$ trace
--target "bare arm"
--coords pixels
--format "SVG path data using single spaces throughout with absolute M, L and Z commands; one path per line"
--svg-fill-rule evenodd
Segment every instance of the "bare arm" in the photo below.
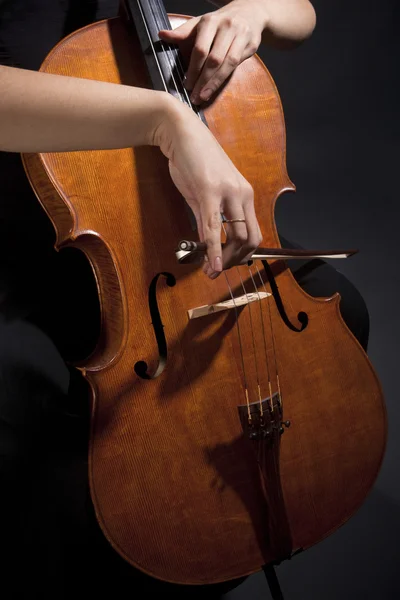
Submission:
M 0 150 L 15 152 L 39 152 L 121 148 L 151 143 L 156 128 L 163 119 L 172 118 L 171 109 L 173 99 L 163 92 L 142 89 L 121 85 L 32 71 L 10 67 L 0 66 Z
M 259 11 L 260 15 L 264 15 L 264 30 L 262 34 L 262 43 L 280 49 L 288 49 L 296 47 L 302 42 L 311 36 L 316 24 L 316 14 L 314 8 L 309 0 L 207 0 L 212 4 L 219 7 L 225 6 L 231 2 L 253 5 L 256 12 Z
M 176 186 L 191 207 L 196 217 L 200 239 L 207 243 L 209 261 L 206 272 L 211 279 L 217 277 L 222 269 L 244 261 L 261 242 L 260 231 L 254 209 L 254 197 L 252 187 L 237 170 L 209 130 L 189 107 L 167 93 L 121 85 L 7 67 L 0 67 L 0 150 L 14 152 L 54 152 L 121 148 L 145 145 L 157 145 L 169 161 L 170 173 Z M 222 252 L 221 245 L 221 223 L 219 217 L 222 210 L 228 218 L 246 218 L 241 231 L 233 231 L 229 242 Z
M 308 0 L 208 0 L 213 4 L 221 7 L 204 15 L 195 17 L 173 30 L 160 30 L 159 37 L 164 41 L 180 45 L 189 64 L 186 75 L 186 88 L 191 91 L 191 101 L 195 104 L 200 104 L 204 101 L 209 101 L 213 95 L 223 84 L 238 65 L 256 52 L 261 42 L 279 49 L 287 49 L 296 47 L 311 34 L 315 27 L 316 19 L 314 8 Z

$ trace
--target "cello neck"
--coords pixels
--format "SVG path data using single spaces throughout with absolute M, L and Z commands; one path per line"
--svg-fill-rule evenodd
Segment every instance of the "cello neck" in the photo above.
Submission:
M 133 24 L 138 36 L 143 55 L 145 59 L 151 83 L 151 87 L 155 90 L 168 92 L 183 102 L 190 105 L 188 95 L 184 87 L 183 82 L 185 71 L 184 60 L 177 46 L 172 46 L 160 40 L 157 33 L 162 29 L 171 29 L 171 25 L 162 0 L 120 0 L 120 16 L 128 26 Z

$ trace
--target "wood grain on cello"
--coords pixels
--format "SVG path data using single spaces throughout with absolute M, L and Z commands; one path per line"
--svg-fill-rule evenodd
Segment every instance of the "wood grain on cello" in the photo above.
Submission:
M 56 249 L 73 246 L 85 253 L 95 273 L 101 308 L 101 333 L 95 352 L 78 366 L 91 386 L 92 404 L 89 462 L 91 494 L 99 523 L 112 546 L 131 564 L 155 577 L 175 583 L 206 584 L 233 579 L 260 570 L 262 565 L 282 560 L 320 541 L 339 527 L 359 508 L 377 477 L 386 444 L 386 415 L 381 388 L 370 361 L 340 316 L 339 297 L 312 299 L 298 285 L 281 257 L 231 269 L 214 282 L 205 277 L 198 262 L 179 264 L 175 252 L 180 240 L 197 240 L 187 205 L 171 181 L 167 161 L 157 147 L 140 147 L 132 149 L 22 155 L 27 176 L 57 233 Z M 280 248 L 274 217 L 274 204 L 281 193 L 295 190 L 286 170 L 284 117 L 276 85 L 261 60 L 256 55 L 241 64 L 213 102 L 199 114 L 255 191 L 255 206 L 265 248 Z M 43 62 L 42 71 L 142 87 L 154 86 L 148 54 L 143 52 L 143 32 L 137 30 L 131 1 L 125 1 L 120 16 L 85 27 L 60 42 Z M 163 75 L 185 102 L 177 53 L 156 47 Z M 147 31 L 165 25 L 165 12 L 160 2 L 141 2 L 156 23 L 147 21 Z M 230 302 L 230 309 L 210 311 L 199 318 L 187 318 L 190 309 Z M 173 28 L 189 17 L 170 15 Z M 259 295 L 260 301 L 234 302 L 249 295 Z

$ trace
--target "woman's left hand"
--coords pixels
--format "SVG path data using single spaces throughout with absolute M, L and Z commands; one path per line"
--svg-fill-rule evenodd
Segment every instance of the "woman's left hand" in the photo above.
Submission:
M 159 35 L 160 39 L 169 43 L 178 44 L 185 56 L 191 55 L 185 83 L 186 88 L 191 91 L 190 100 L 195 104 L 199 104 L 203 101 L 208 101 L 226 80 L 238 65 L 256 52 L 261 42 L 261 36 L 268 20 L 264 4 L 258 0 L 234 0 L 218 10 L 191 19 L 174 30 L 160 30 Z

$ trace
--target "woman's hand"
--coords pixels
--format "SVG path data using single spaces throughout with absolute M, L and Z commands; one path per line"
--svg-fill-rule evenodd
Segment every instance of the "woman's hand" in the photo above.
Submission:
M 168 119 L 164 118 L 155 131 L 153 143 L 158 146 L 169 160 L 169 167 L 172 180 L 191 208 L 196 218 L 199 238 L 207 244 L 207 259 L 204 266 L 204 272 L 212 279 L 216 278 L 223 269 L 246 262 L 261 242 L 261 233 L 255 213 L 253 189 L 247 180 L 242 176 L 209 130 L 187 106 L 172 98 Z M 225 224 L 227 238 L 223 251 L 221 245 L 221 212 L 227 220 L 242 219 L 238 222 Z
M 264 3 L 259 0 L 234 0 L 218 10 L 193 18 L 174 30 L 162 30 L 158 33 L 161 40 L 179 45 L 184 55 L 190 58 L 185 84 L 188 90 L 192 90 L 191 95 L 191 101 L 195 104 L 199 104 L 203 101 L 208 101 L 213 94 L 226 80 L 240 63 L 254 54 L 260 45 L 262 33 L 267 24 L 268 19 Z
M 224 269 L 245 261 L 259 244 L 261 236 L 254 210 L 252 187 L 238 171 L 210 131 L 189 107 L 165 92 L 151 90 L 124 85 L 0 66 L 0 81 L 2 88 L 0 99 L 0 151 L 33 153 L 125 148 L 147 145 L 157 145 L 169 160 L 170 173 L 175 184 L 195 214 L 200 239 L 207 243 L 208 261 L 205 266 L 206 273 L 213 279 Z M 221 242 L 221 211 L 229 219 L 245 219 L 245 221 L 226 224 L 227 242 L 222 253 Z

